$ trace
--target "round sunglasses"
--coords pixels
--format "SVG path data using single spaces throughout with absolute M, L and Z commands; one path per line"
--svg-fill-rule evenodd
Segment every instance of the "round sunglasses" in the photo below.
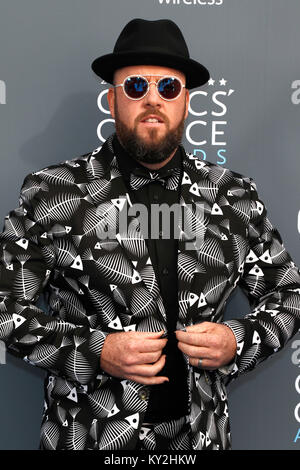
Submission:
M 151 75 L 151 77 L 154 76 L 162 77 L 157 82 L 149 82 L 145 76 L 137 75 L 131 75 L 127 76 L 121 84 L 114 85 L 114 87 L 122 87 L 125 94 L 129 99 L 135 100 L 139 100 L 145 97 L 149 91 L 150 85 L 152 83 L 156 84 L 156 86 L 159 96 L 163 99 L 167 101 L 171 101 L 176 99 L 181 95 L 182 90 L 185 86 L 178 77 L 170 76 L 155 75 Z

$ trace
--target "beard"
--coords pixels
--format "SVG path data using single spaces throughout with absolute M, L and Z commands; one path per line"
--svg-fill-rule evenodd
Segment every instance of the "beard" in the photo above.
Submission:
M 115 101 L 115 124 L 116 132 L 120 142 L 127 152 L 137 161 L 151 164 L 160 163 L 167 159 L 171 154 L 181 143 L 184 127 L 185 118 L 184 114 L 178 126 L 174 129 L 169 129 L 168 121 L 164 118 L 166 129 L 166 134 L 157 139 L 157 128 L 149 129 L 149 144 L 144 139 L 137 134 L 137 129 L 138 121 L 134 128 L 135 129 L 130 129 L 125 123 L 120 120 L 118 110 L 117 104 Z M 147 115 L 154 114 L 160 114 L 154 109 L 152 110 L 148 110 Z

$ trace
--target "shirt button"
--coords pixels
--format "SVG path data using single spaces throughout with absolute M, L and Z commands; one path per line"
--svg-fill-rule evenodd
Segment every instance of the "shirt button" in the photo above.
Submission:
M 146 401 L 149 396 L 149 391 L 147 389 L 143 389 L 141 390 L 140 390 L 138 394 L 139 394 L 140 399 Z
M 163 231 L 161 229 L 159 232 L 160 237 L 161 236 L 163 236 Z
M 153 194 L 153 197 L 154 201 L 158 201 L 159 197 L 158 198 L 158 194 L 154 193 L 156 194 Z
M 167 267 L 166 267 L 162 269 L 162 274 L 166 275 L 170 272 L 169 271 Z

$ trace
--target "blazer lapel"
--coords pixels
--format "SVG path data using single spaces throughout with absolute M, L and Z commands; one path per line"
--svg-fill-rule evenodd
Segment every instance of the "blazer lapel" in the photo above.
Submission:
M 208 177 L 209 170 L 204 162 L 199 160 L 196 156 L 184 152 L 183 163 L 183 173 L 181 187 L 181 193 L 180 204 L 184 209 L 184 216 L 180 219 L 179 224 L 182 232 L 182 236 L 179 241 L 178 258 L 178 285 L 179 307 L 179 322 L 178 327 L 189 325 L 192 321 L 193 317 L 206 307 L 206 301 L 196 277 L 203 266 L 201 263 L 202 249 L 205 239 L 212 214 L 217 213 L 219 209 L 215 202 L 218 190 L 218 186 L 210 181 Z
M 133 205 L 131 201 L 125 184 L 118 166 L 117 159 L 113 152 L 112 141 L 113 135 L 111 135 L 104 144 L 93 152 L 93 161 L 91 165 L 94 169 L 93 175 L 92 180 L 86 187 L 94 203 L 99 210 L 101 217 L 111 221 L 112 235 L 117 243 L 121 248 L 126 260 L 131 265 L 130 282 L 133 288 L 138 283 L 141 290 L 145 289 L 146 297 L 141 296 L 141 302 L 148 302 L 152 301 L 158 308 L 157 312 L 160 321 L 166 324 L 166 314 L 159 287 L 152 264 L 145 240 L 141 232 L 138 231 L 139 223 L 138 218 L 130 214 L 130 208 Z M 146 300 L 148 295 L 150 299 Z

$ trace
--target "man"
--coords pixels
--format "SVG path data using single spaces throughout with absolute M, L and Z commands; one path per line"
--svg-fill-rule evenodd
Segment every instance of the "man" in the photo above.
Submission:
M 118 38 L 113 53 L 96 59 L 92 65 L 94 72 L 115 86 L 108 90 L 109 109 L 116 122 L 116 133 L 110 136 L 103 146 L 78 158 L 42 169 L 26 176 L 21 190 L 20 207 L 9 213 L 0 239 L 2 252 L 1 281 L 0 339 L 5 341 L 9 352 L 48 371 L 45 383 L 45 405 L 42 425 L 40 449 L 104 450 L 133 449 L 174 450 L 231 449 L 231 443 L 225 385 L 282 348 L 299 329 L 300 273 L 284 248 L 278 231 L 271 225 L 252 179 L 187 154 L 180 144 L 189 103 L 189 89 L 205 84 L 210 75 L 205 67 L 190 58 L 180 29 L 170 20 L 149 21 L 136 19 L 127 24 Z M 187 213 L 184 225 L 179 213 L 174 216 L 179 235 L 172 231 L 166 238 L 148 236 L 140 219 L 129 209 L 146 208 L 148 226 L 161 225 L 152 216 L 152 208 L 164 202 L 170 207 L 179 207 Z M 239 283 L 254 309 L 244 319 L 222 322 L 222 315 L 227 299 Z M 35 305 L 42 291 L 50 308 L 48 314 Z

